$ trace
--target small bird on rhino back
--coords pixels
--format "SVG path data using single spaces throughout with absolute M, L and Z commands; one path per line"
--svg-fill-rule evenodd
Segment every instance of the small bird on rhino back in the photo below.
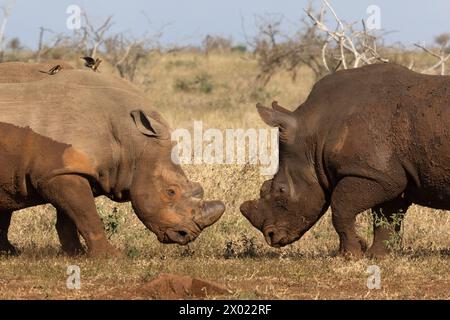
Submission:
M 59 72 L 62 68 L 62 66 L 58 64 L 47 71 L 38 70 L 42 73 L 45 73 L 49 75 L 54 75 Z
M 94 58 L 87 56 L 83 56 L 85 57 L 79 57 L 85 61 L 85 63 L 84 65 L 88 68 L 92 69 L 93 71 L 97 71 L 97 70 L 99 66 L 102 61 L 102 60 L 98 58 L 94 59 Z

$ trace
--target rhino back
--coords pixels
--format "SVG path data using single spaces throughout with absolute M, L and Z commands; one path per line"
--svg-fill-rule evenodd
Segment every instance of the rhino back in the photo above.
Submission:
M 406 168 L 417 184 L 424 184 L 427 179 L 434 184 L 450 183 L 448 155 L 450 150 L 450 76 L 434 76 L 418 74 L 400 66 L 385 64 L 369 66 L 353 70 L 344 71 L 328 76 L 316 84 L 307 100 L 295 113 L 304 125 L 303 134 L 317 137 L 318 150 L 323 150 L 324 160 L 328 171 L 356 172 L 374 176 L 387 170 Z
M 64 61 L 60 60 L 50 60 L 45 62 L 39 63 L 11 62 L 6 62 L 0 63 L 0 83 L 16 83 L 36 81 L 46 79 L 51 75 L 44 73 L 57 65 L 61 66 L 63 70 L 71 70 L 75 68 L 72 65 Z
M 116 154 L 125 148 L 131 155 L 135 148 L 133 138 L 136 134 L 131 122 L 130 111 L 137 108 L 150 112 L 147 101 L 139 91 L 126 81 L 113 77 L 98 74 L 90 71 L 78 70 L 63 70 L 57 74 L 38 81 L 18 83 L 0 83 L 0 121 L 22 126 L 29 126 L 33 131 L 57 141 L 70 144 L 82 151 L 95 160 L 99 166 L 110 166 L 114 162 L 120 161 L 120 155 Z
M 448 89 L 450 85 L 450 76 L 435 76 L 420 74 L 394 64 L 375 64 L 354 69 L 344 70 L 325 77 L 316 83 L 304 104 L 295 111 L 297 117 L 308 118 L 308 123 L 317 125 L 314 130 L 327 124 L 332 126 L 346 120 L 352 115 L 357 114 L 363 117 L 368 121 L 376 121 L 378 125 L 383 125 L 382 121 L 392 119 L 399 106 L 405 107 L 404 111 L 410 115 L 420 113 L 422 108 L 431 103 L 437 107 L 448 106 L 450 92 Z

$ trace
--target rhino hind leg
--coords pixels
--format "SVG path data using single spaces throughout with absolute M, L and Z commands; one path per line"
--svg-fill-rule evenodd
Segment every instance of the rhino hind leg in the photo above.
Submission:
M 403 197 L 399 197 L 375 207 L 372 210 L 373 217 L 374 239 L 371 247 L 367 252 L 367 256 L 374 258 L 382 257 L 390 253 L 391 248 L 400 237 L 400 233 L 402 220 L 411 203 L 411 202 Z
M 77 228 L 75 224 L 65 212 L 61 210 L 57 210 L 57 217 L 56 228 L 57 232 L 61 245 L 63 251 L 70 256 L 73 256 L 85 253 L 83 246 L 81 244 Z
M 0 212 L 0 255 L 17 255 L 21 252 L 17 249 L 9 242 L 8 237 L 8 232 L 12 215 L 12 211 L 8 211 L 4 212 Z
M 76 175 L 60 175 L 40 183 L 38 190 L 45 199 L 53 205 L 57 210 L 65 213 L 74 223 L 76 228 L 84 239 L 88 248 L 88 255 L 94 257 L 102 257 L 117 256 L 118 252 L 108 241 L 105 234 L 104 227 L 96 209 L 94 198 L 91 188 L 87 179 Z
M 363 211 L 370 209 L 397 197 L 402 191 L 402 187 L 397 183 L 384 183 L 383 185 L 375 180 L 349 176 L 342 179 L 337 185 L 333 192 L 331 201 L 332 215 L 332 222 L 339 236 L 340 242 L 340 254 L 354 258 L 361 258 L 366 248 L 365 242 L 357 234 L 355 228 L 356 216 Z

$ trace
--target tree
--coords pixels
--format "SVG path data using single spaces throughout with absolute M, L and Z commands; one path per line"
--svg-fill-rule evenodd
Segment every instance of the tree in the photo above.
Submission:
M 0 25 L 0 61 L 3 61 L 4 57 L 4 46 L 5 36 L 4 36 L 7 23 L 13 7 L 15 3 L 15 0 L 9 2 L 0 8 L 2 11 L 3 17 L 2 21 Z

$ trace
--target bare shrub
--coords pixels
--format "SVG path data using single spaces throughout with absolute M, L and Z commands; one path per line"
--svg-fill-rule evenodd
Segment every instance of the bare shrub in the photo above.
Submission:
M 263 85 L 267 84 L 275 73 L 281 70 L 286 70 L 291 73 L 292 79 L 296 79 L 298 68 L 302 65 L 309 67 L 314 73 L 315 77 L 319 78 L 325 74 L 326 70 L 320 60 L 321 49 L 325 41 L 324 37 L 318 34 L 317 30 L 310 25 L 305 19 L 302 19 L 302 28 L 292 36 L 287 35 L 281 31 L 282 17 L 274 18 L 269 18 L 259 17 L 258 22 L 258 32 L 253 41 L 254 50 L 261 71 L 257 78 Z
M 257 26 L 258 30 L 251 43 L 254 49 L 260 70 L 257 79 L 265 86 L 276 72 L 283 70 L 290 72 L 294 81 L 300 66 L 308 66 L 314 73 L 316 80 L 329 73 L 333 73 L 339 69 L 355 68 L 373 63 L 394 62 L 405 66 L 411 69 L 415 69 L 416 59 L 419 57 L 417 53 L 402 46 L 385 46 L 383 42 L 384 34 L 380 31 L 367 29 L 364 19 L 359 23 L 349 23 L 342 20 L 327 0 L 322 0 L 322 7 L 318 10 L 314 10 L 311 1 L 305 10 L 306 16 L 301 19 L 301 27 L 293 36 L 281 31 L 282 17 L 268 19 L 259 17 Z M 446 63 L 450 58 L 450 33 L 445 33 L 435 37 L 435 48 L 429 48 L 419 44 L 414 44 L 438 61 L 432 65 L 418 71 L 424 73 L 434 73 L 438 70 L 441 75 L 445 74 Z M 325 20 L 328 12 L 335 24 L 330 24 Z
M 207 55 L 211 52 L 220 52 L 222 53 L 231 51 L 233 46 L 232 45 L 232 40 L 219 35 L 208 35 L 203 39 L 202 44 L 202 46 L 204 54 Z
M 450 38 L 450 33 L 444 33 L 435 37 L 435 43 L 437 46 L 437 48 L 430 49 L 421 44 L 415 44 L 415 46 L 421 49 L 425 52 L 433 57 L 438 60 L 436 63 L 429 67 L 422 70 L 421 73 L 432 73 L 439 69 L 439 73 L 442 75 L 446 75 L 446 63 L 450 57 L 450 44 L 449 46 Z
M 138 64 L 140 60 L 148 55 L 149 51 L 145 46 L 145 40 L 136 40 L 126 37 L 122 34 L 117 34 L 105 40 L 104 45 L 105 52 L 104 50 L 105 59 L 115 67 L 121 77 L 126 78 L 133 82 Z
M 89 18 L 85 11 L 83 13 L 83 17 L 84 21 L 83 26 L 81 29 L 82 34 L 82 38 L 81 42 L 85 45 L 85 54 L 90 56 L 95 57 L 99 48 L 105 41 L 105 36 L 107 32 L 111 27 L 113 23 L 112 22 L 112 16 L 108 16 L 97 28 L 91 23 Z
M 116 69 L 120 76 L 133 82 L 140 61 L 150 53 L 154 49 L 156 41 L 162 34 L 162 30 L 151 36 L 144 35 L 139 38 L 135 38 L 125 33 L 110 34 L 110 29 L 113 24 L 112 16 L 109 16 L 97 26 L 93 24 L 86 13 L 83 14 L 84 23 L 84 27 L 79 31 L 75 33 L 72 46 L 79 51 L 84 51 L 84 54 L 95 58 L 99 54 L 110 64 Z
M 340 67 L 344 69 L 358 67 L 362 65 L 371 64 L 377 62 L 388 62 L 388 59 L 382 57 L 378 50 L 379 45 L 382 39 L 381 35 L 377 34 L 376 30 L 368 30 L 363 19 L 361 22 L 361 30 L 355 29 L 356 23 L 348 23 L 340 19 L 335 11 L 331 6 L 327 0 L 322 0 L 323 4 L 319 15 L 314 15 L 310 8 L 305 10 L 306 14 L 313 22 L 315 26 L 328 37 L 322 49 L 322 60 L 328 72 L 334 72 L 338 67 L 331 69 L 328 64 L 326 53 L 329 47 L 333 52 L 332 55 L 334 59 L 338 59 Z M 325 14 L 328 9 L 335 20 L 336 24 L 335 28 L 327 26 L 324 20 Z
M 15 37 L 15 38 L 10 39 L 7 44 L 7 48 L 12 51 L 15 52 L 16 52 L 23 49 L 21 42 L 19 38 Z
M 15 4 L 15 0 L 8 2 L 1 7 L 0 8 L 2 12 L 2 20 L 0 26 L 0 62 L 3 61 L 4 55 L 4 53 L 5 31 L 8 20 L 11 14 L 12 8 Z
M 345 69 L 375 62 L 385 62 L 389 61 L 381 56 L 379 48 L 382 36 L 366 28 L 364 21 L 362 21 L 360 30 L 355 29 L 355 24 L 342 21 L 328 2 L 324 0 L 320 10 L 314 10 L 311 1 L 305 10 L 306 16 L 301 19 L 301 25 L 298 31 L 293 35 L 289 35 L 281 31 L 282 17 L 271 20 L 259 17 L 258 31 L 252 42 L 261 72 L 258 77 L 265 86 L 277 71 L 284 70 L 290 72 L 294 81 L 300 65 L 306 66 L 312 70 L 315 76 L 316 80 L 328 73 L 332 73 L 341 68 Z M 335 19 L 336 26 L 330 27 L 325 24 L 325 17 L 328 10 Z

